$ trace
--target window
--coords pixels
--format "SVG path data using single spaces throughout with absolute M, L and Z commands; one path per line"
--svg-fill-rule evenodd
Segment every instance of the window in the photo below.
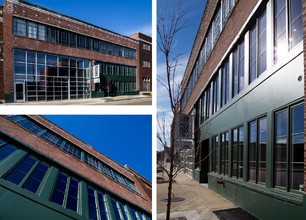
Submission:
M 302 0 L 274 0 L 274 37 L 275 57 L 275 61 L 276 61 L 285 56 L 289 49 L 295 47 L 298 43 L 302 41 L 303 37 L 302 13 Z
M 304 111 L 304 107 L 303 103 L 282 110 L 275 113 L 275 133 L 274 156 L 274 186 L 283 188 L 287 191 L 294 190 L 298 190 L 303 187 L 304 179 Z
M 37 37 L 38 27 L 36 23 L 31 22 L 27 22 L 27 36 L 30 38 L 34 38 L 36 39 Z
M 258 182 L 263 183 L 267 182 L 266 181 L 266 157 L 267 135 L 267 119 L 268 118 L 264 117 L 249 123 L 249 153 L 248 151 L 249 159 L 249 180 L 258 183 Z
M 218 151 L 219 145 L 218 147 L 219 143 L 219 136 L 217 135 L 212 138 L 212 167 L 211 171 L 214 172 L 218 172 L 218 166 L 219 168 L 218 161 L 218 155 L 219 149 Z
M 17 150 L 18 149 L 14 146 L 10 144 L 5 144 L 5 142 L 4 141 L 0 139 L 0 161 L 2 160 Z
M 205 119 L 208 119 L 210 116 L 210 110 L 211 104 L 210 99 L 211 101 L 210 93 L 211 95 L 211 89 L 209 85 L 205 93 L 206 99 L 206 104 L 205 109 L 206 107 L 206 112 Z
M 241 178 L 243 177 L 243 155 L 244 135 L 244 127 L 242 126 L 238 128 L 232 130 L 232 177 Z
M 145 67 L 150 68 L 150 62 L 148 61 L 143 61 L 142 67 Z
M 44 25 L 38 25 L 38 39 L 41 40 L 46 41 L 46 26 Z
M 57 178 L 56 184 L 55 184 L 51 198 L 51 201 L 60 205 L 75 212 L 77 212 L 78 208 L 79 194 L 79 182 L 76 178 L 70 177 L 66 174 L 62 172 L 60 172 Z
M 13 34 L 19 36 L 26 36 L 26 21 L 22 19 L 17 18 L 13 18 Z
M 228 132 L 226 132 L 221 134 L 220 147 L 220 169 L 221 169 L 220 173 L 224 175 L 228 175 L 228 168 L 229 168 L 228 164 L 229 158 L 228 159 L 229 154 L 228 153 L 229 149 L 229 145 L 228 140 L 229 142 L 229 136 Z
M 245 63 L 244 54 L 244 42 L 241 42 L 234 51 L 233 54 L 233 63 L 232 84 L 233 91 L 232 96 L 233 97 L 240 93 L 241 89 L 242 91 L 244 87 L 244 71 L 245 73 L 244 66 L 244 61 Z
M 150 51 L 150 45 L 145 43 L 142 44 L 142 49 Z
M 39 162 L 38 164 L 33 171 L 23 186 L 23 188 L 24 188 L 34 193 L 36 193 L 47 171 L 49 167 L 49 165 L 43 162 Z
M 250 83 L 256 79 L 258 77 L 265 71 L 267 66 L 266 57 L 266 45 L 266 38 L 267 40 L 266 33 L 266 12 L 264 12 L 256 21 L 256 23 L 250 31 Z
M 221 107 L 223 107 L 229 100 L 229 61 L 227 61 L 224 65 L 222 69 L 220 70 L 222 71 L 221 74 Z
M 212 83 L 213 87 L 213 91 L 212 104 L 212 114 L 213 114 L 218 111 L 219 107 L 219 78 L 218 71 Z
M 17 185 L 19 185 L 24 178 L 29 172 L 37 161 L 38 161 L 35 157 L 31 156 L 28 156 L 22 160 L 12 171 L 7 174 L 4 179 L 13 183 Z

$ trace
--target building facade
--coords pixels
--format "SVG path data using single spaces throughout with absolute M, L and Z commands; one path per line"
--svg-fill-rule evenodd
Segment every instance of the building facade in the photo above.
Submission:
M 147 94 L 147 93 L 152 91 L 152 65 L 151 67 L 152 59 L 152 38 L 141 33 L 136 33 L 130 36 L 130 37 L 139 41 L 138 50 L 139 51 L 137 59 L 138 60 L 139 72 L 139 78 L 138 76 L 139 84 L 139 91 Z
M 120 165 L 41 116 L 0 116 L 0 193 L 0 219 L 107 219 L 146 220 L 151 219 L 152 191 L 151 183 L 131 168 Z
M 1 56 L 2 60 L 0 66 L 0 99 L 9 102 L 43 101 L 99 97 L 109 95 L 137 94 L 143 84 L 138 84 L 141 71 L 139 64 L 139 47 L 140 41 L 102 28 L 36 5 L 20 0 L 4 0 L 4 5 L 0 8 L 1 22 Z
M 301 0 L 252 0 L 248 1 L 238 0 L 222 0 L 216 1 L 208 0 L 184 75 L 182 83 L 180 110 L 184 114 L 191 114 L 195 116 L 193 133 L 195 158 L 193 165 L 193 178 L 200 182 L 206 182 L 211 189 L 232 201 L 260 219 L 304 219 L 306 215 L 306 150 L 304 138 L 305 131 L 304 120 L 305 73 L 304 44 L 306 19 L 305 14 L 306 2 Z

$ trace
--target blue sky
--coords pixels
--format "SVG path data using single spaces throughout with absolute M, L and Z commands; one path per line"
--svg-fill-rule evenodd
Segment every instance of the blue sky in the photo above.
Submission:
M 101 0 L 28 0 L 26 1 L 55 11 L 99 26 L 106 29 L 128 36 L 136 32 L 140 32 L 152 36 L 152 1 L 150 0 Z M 3 5 L 3 0 L 0 0 L 0 4 Z
M 181 54 L 179 61 L 179 65 L 177 69 L 177 73 L 176 82 L 180 83 L 185 70 L 194 41 L 198 30 L 199 26 L 206 4 L 206 0 L 192 0 L 186 1 L 182 0 L 182 8 L 185 9 L 189 8 L 187 13 L 184 19 L 187 23 L 188 27 L 184 29 L 176 35 L 174 46 L 172 49 L 172 56 L 176 56 L 177 54 Z M 157 116 L 162 117 L 163 111 L 166 116 L 166 120 L 168 123 L 168 127 L 171 122 L 172 114 L 170 108 L 169 102 L 169 97 L 167 92 L 165 88 L 159 83 L 157 83 L 157 92 L 158 90 L 157 99 Z M 157 13 L 159 13 L 159 10 L 166 10 L 171 12 L 178 4 L 180 0 L 157 0 Z M 165 71 L 165 61 L 164 54 L 157 50 L 157 73 L 160 78 L 166 76 Z M 157 146 L 157 150 L 161 150 L 160 146 Z
M 44 115 L 46 118 L 93 147 L 120 164 L 123 165 L 127 164 L 149 180 L 152 181 L 152 117 L 149 115 Z

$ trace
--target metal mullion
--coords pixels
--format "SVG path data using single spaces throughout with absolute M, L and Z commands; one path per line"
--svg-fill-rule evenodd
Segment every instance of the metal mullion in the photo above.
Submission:
M 101 214 L 99 203 L 98 191 L 94 189 L 95 204 L 96 206 L 96 212 L 98 220 L 102 220 L 101 216 L 100 212 Z M 104 201 L 104 197 L 103 195 L 103 199 Z
M 256 120 L 256 137 L 255 152 L 255 183 L 258 183 L 259 169 L 258 169 L 259 167 L 258 162 L 259 164 L 258 160 L 259 150 L 259 131 L 260 133 L 258 124 L 259 120 L 257 118 Z
M 70 185 L 71 176 L 67 176 L 67 180 L 66 185 L 65 192 L 62 205 L 65 209 L 66 208 L 68 197 Z

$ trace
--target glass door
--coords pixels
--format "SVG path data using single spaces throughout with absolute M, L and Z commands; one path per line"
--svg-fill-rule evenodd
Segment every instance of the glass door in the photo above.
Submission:
M 15 102 L 25 102 L 25 83 L 23 82 L 15 82 L 15 98 L 14 96 Z

